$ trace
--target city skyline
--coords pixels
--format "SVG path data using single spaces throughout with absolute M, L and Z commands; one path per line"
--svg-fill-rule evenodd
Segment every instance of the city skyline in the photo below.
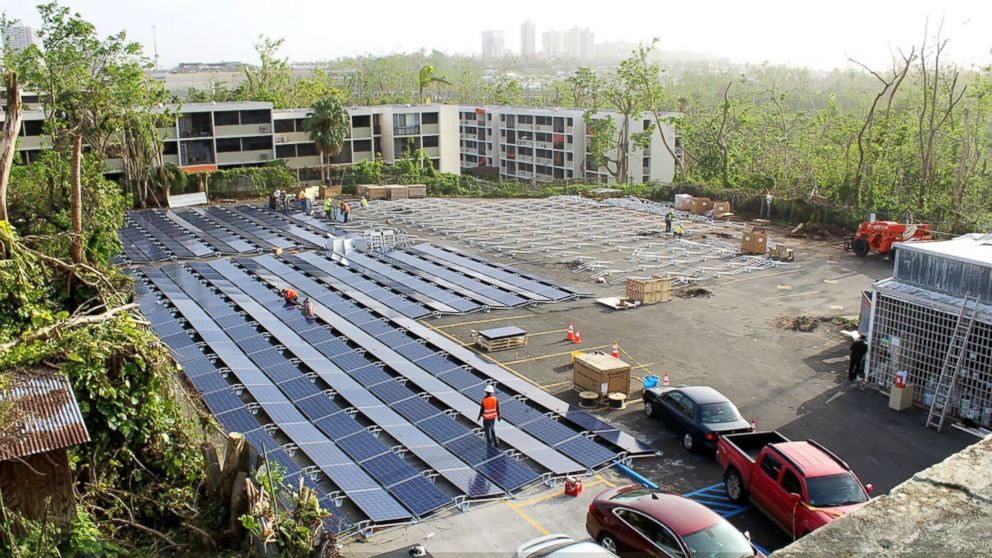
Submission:
M 254 44 L 260 34 L 285 39 L 283 55 L 295 62 L 311 62 L 358 55 L 437 50 L 451 54 L 479 55 L 479 33 L 484 30 L 505 30 L 504 43 L 519 51 L 521 22 L 528 19 L 536 26 L 535 49 L 549 29 L 592 28 L 599 42 L 646 42 L 657 36 L 662 51 L 686 51 L 737 62 L 788 64 L 821 69 L 853 67 L 850 57 L 874 67 L 886 67 L 897 49 L 921 44 L 927 22 L 932 35 L 943 22 L 943 36 L 951 39 L 945 57 L 964 65 L 989 65 L 992 42 L 984 31 L 992 26 L 992 5 L 956 1 L 937 7 L 922 0 L 859 3 L 852 0 L 837 0 L 829 10 L 800 8 L 774 0 L 739 4 L 712 0 L 686 5 L 665 6 L 663 16 L 641 5 L 623 0 L 604 10 L 602 4 L 584 0 L 573 1 L 564 15 L 558 3 L 538 4 L 508 0 L 502 9 L 470 26 L 458 21 L 451 2 L 444 2 L 429 15 L 405 4 L 386 2 L 389 19 L 375 20 L 372 27 L 345 23 L 369 19 L 366 8 L 346 4 L 333 6 L 300 0 L 287 0 L 275 11 L 270 3 L 259 0 L 200 2 L 176 0 L 168 5 L 152 0 L 136 0 L 126 3 L 94 0 L 68 0 L 64 3 L 94 23 L 101 35 L 126 30 L 129 37 L 142 43 L 149 58 L 153 58 L 153 25 L 156 29 L 161 68 L 173 67 L 179 63 L 216 60 L 255 61 Z M 38 30 L 41 22 L 32 3 L 19 3 L 5 8 L 6 16 Z

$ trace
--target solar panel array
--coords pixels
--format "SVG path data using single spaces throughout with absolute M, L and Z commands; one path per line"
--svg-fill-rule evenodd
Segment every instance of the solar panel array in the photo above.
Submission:
M 418 520 L 443 509 L 479 499 L 504 497 L 539 482 L 572 474 L 587 474 L 625 457 L 654 453 L 649 446 L 529 384 L 417 321 L 442 309 L 461 313 L 493 304 L 506 306 L 569 299 L 576 294 L 547 281 L 452 250 L 422 245 L 397 253 L 350 253 L 346 257 L 304 250 L 279 256 L 251 255 L 272 247 L 295 249 L 314 245 L 339 232 L 327 222 L 301 214 L 285 216 L 249 205 L 133 214 L 121 235 L 131 262 L 188 259 L 195 261 L 135 267 L 140 307 L 183 367 L 187 377 L 225 430 L 243 432 L 251 445 L 285 470 L 285 479 L 312 487 L 335 517 L 326 527 L 341 532 Z M 485 385 L 495 384 L 504 420 L 497 425 L 500 448 L 485 444 L 476 419 Z M 284 304 L 279 290 L 290 286 L 314 302 L 315 316 L 304 316 L 298 306 Z M 202 259 L 225 254 L 243 254 L 237 258 Z

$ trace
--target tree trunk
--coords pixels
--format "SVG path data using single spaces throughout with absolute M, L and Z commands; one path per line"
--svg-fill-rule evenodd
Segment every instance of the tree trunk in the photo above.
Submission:
M 85 257 L 83 243 L 82 208 L 82 171 L 81 167 L 82 147 L 82 133 L 77 129 L 72 132 L 71 189 L 71 221 L 72 231 L 71 258 L 74 263 L 85 263 Z
M 734 82 L 730 82 L 724 92 L 724 101 L 722 109 L 722 119 L 717 140 L 721 155 L 721 168 L 722 186 L 727 189 L 730 186 L 729 177 L 729 149 L 727 144 L 725 135 L 730 106 L 729 99 L 729 90 Z
M 969 108 L 963 109 L 963 127 L 964 129 L 960 160 L 952 191 L 953 227 L 955 233 L 960 228 L 961 220 L 961 207 L 963 195 L 968 182 L 968 162 L 970 154 L 969 150 L 970 140 L 970 131 Z
M 20 127 L 22 113 L 20 91 L 16 70 L 8 69 L 4 77 L 6 91 L 8 103 L 6 117 L 0 137 L 0 221 L 8 220 L 7 207 L 7 195 L 9 178 L 15 152 L 16 141 Z

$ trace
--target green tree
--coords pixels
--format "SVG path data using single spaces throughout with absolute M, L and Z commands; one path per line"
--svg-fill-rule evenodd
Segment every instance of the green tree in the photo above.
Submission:
M 427 91 L 430 86 L 446 85 L 451 86 L 451 82 L 444 77 L 438 76 L 434 64 L 426 64 L 418 71 L 418 81 L 420 102 L 425 103 L 429 103 L 430 99 L 427 95 Z
M 331 159 L 339 153 L 350 131 L 350 117 L 338 97 L 334 95 L 330 95 L 321 99 L 314 104 L 311 111 L 304 119 L 304 129 L 322 155 L 322 180 L 326 180 Z
M 260 35 L 255 45 L 255 49 L 259 57 L 259 65 L 255 67 L 246 65 L 244 69 L 246 81 L 236 89 L 235 95 L 238 100 L 263 101 L 271 102 L 275 108 L 288 108 L 292 79 L 292 75 L 288 60 L 279 56 L 279 51 L 284 43 L 284 39 L 273 39 L 264 35 Z

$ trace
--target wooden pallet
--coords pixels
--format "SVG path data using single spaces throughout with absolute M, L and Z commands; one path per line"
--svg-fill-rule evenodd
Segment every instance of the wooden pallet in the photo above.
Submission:
M 510 337 L 505 337 L 497 339 L 489 339 L 480 335 L 476 335 L 476 344 L 481 348 L 489 352 L 501 351 L 519 347 L 527 346 L 528 340 L 527 335 L 522 335 Z

